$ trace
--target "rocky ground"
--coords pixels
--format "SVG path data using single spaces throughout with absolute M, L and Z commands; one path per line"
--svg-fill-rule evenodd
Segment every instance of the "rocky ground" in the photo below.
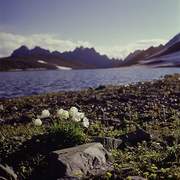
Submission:
M 94 174 L 89 172 L 80 177 L 90 179 L 131 179 L 140 177 L 147 179 L 180 179 L 180 96 L 180 74 L 166 76 L 162 79 L 149 82 L 140 82 L 134 85 L 101 87 L 75 92 L 64 92 L 34 96 L 0 100 L 0 164 L 7 164 L 13 168 L 19 179 L 38 179 L 45 173 L 41 170 L 48 165 L 47 158 L 51 152 L 65 148 L 91 142 L 101 142 L 111 154 L 114 160 L 111 164 L 111 168 L 105 169 L 102 173 Z M 90 122 L 89 128 L 82 129 L 70 123 L 63 125 L 64 129 L 54 126 L 54 122 L 57 121 L 56 113 L 59 108 L 68 109 L 73 106 L 77 107 L 81 111 L 85 113 Z M 51 116 L 43 120 L 43 125 L 35 128 L 32 122 L 45 109 L 50 110 Z M 52 123 L 54 129 L 52 130 Z

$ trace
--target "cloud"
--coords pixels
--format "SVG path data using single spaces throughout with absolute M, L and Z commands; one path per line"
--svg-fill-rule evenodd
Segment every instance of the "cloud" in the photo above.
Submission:
M 59 36 L 51 34 L 39 34 L 25 35 L 21 35 L 4 32 L 0 32 L 0 57 L 2 57 L 9 56 L 12 52 L 12 51 L 16 49 L 22 45 L 26 45 L 30 48 L 32 48 L 35 46 L 40 46 L 44 48 L 48 49 L 52 51 L 57 50 L 61 52 L 66 51 L 72 50 L 77 47 L 80 46 L 89 47 L 93 47 L 102 54 L 105 54 L 109 56 L 109 57 L 122 58 L 126 57 L 129 53 L 134 51 L 138 49 L 145 49 L 151 46 L 157 46 L 161 44 L 164 44 L 166 41 L 162 39 L 141 40 L 134 43 L 129 44 L 125 46 L 117 46 L 108 47 L 102 46 L 95 46 L 88 42 L 83 41 L 79 41 L 65 40 L 60 38 Z
M 12 52 L 14 50 L 22 45 L 25 45 L 29 47 L 30 48 L 32 48 L 36 46 L 40 46 L 43 48 L 44 48 L 48 49 L 52 51 L 57 50 L 62 51 L 60 52 L 71 50 L 78 46 L 91 47 L 90 43 L 82 41 L 77 41 L 77 42 L 69 40 L 64 40 L 59 37 L 60 36 L 49 34 L 42 34 L 24 35 L 20 35 L 9 33 L 4 32 L 0 32 L 0 57 L 2 57 L 9 56 Z
M 167 40 L 161 39 L 152 39 L 148 40 L 148 39 L 146 40 L 140 40 L 136 42 L 128 44 L 125 46 L 120 46 L 104 47 L 97 47 L 97 49 L 98 51 L 108 55 L 108 56 L 116 58 L 122 58 L 122 59 L 124 58 L 130 53 L 140 49 L 141 50 L 149 48 L 151 46 L 159 46 L 160 44 L 164 44 L 168 41 Z

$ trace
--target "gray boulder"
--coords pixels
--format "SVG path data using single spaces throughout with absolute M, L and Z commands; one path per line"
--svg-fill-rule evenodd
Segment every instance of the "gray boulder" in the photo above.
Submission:
M 17 180 L 17 176 L 14 172 L 13 169 L 12 169 L 8 166 L 7 165 L 5 166 L 1 164 L 0 165 L 0 180 Z
M 91 174 L 95 175 L 100 174 L 104 171 L 106 171 L 110 169 L 112 163 L 110 162 L 111 156 L 103 146 L 102 144 L 98 143 L 88 143 L 90 144 L 86 144 L 70 148 L 60 150 L 52 152 L 49 156 L 48 159 L 48 166 L 46 178 L 51 179 L 56 179 L 77 178 L 81 178 Z

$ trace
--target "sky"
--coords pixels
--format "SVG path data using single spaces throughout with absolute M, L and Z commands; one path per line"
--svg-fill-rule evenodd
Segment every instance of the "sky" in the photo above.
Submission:
M 0 56 L 7 56 L 15 49 L 22 45 L 27 45 L 30 49 L 37 45 L 52 51 L 54 50 L 63 51 L 72 50 L 78 46 L 93 47 L 102 54 L 106 54 L 111 57 L 116 57 L 123 58 L 136 49 L 145 49 L 152 45 L 156 46 L 167 42 L 171 38 L 180 32 L 180 0 L 0 0 Z

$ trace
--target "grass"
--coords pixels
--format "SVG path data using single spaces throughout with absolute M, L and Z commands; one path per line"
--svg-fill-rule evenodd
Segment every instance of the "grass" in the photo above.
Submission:
M 73 145 L 82 144 L 88 141 L 88 137 L 85 133 L 83 128 L 80 124 L 80 123 L 70 121 L 66 120 L 62 121 L 61 119 L 61 121 L 57 121 L 53 123 L 49 130 L 49 135 L 51 136 L 53 135 L 61 138 L 63 144 L 67 144 L 73 146 Z

